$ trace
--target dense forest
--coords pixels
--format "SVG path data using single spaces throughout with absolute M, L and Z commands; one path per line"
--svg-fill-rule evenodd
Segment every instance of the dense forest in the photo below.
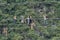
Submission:
M 60 40 L 60 0 L 0 0 L 0 40 Z M 24 22 L 25 23 L 21 23 L 21 15 L 25 16 L 24 17 L 25 20 L 28 16 L 32 16 L 32 20 L 33 19 L 35 24 L 35 28 L 34 28 L 31 30 L 30 26 L 26 25 L 28 24 Z M 47 15 L 47 19 L 45 24 L 44 22 L 44 18 L 43 15 Z M 15 17 L 16 21 L 14 19 L 14 15 L 16 18 Z

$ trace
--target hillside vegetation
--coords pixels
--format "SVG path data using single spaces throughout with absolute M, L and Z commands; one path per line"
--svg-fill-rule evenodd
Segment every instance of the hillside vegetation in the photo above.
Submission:
M 0 0 L 0 40 L 60 40 L 60 0 Z M 23 15 L 25 18 L 26 19 L 30 14 L 34 20 L 36 27 L 35 26 L 36 29 L 31 30 L 29 26 L 25 23 L 23 24 L 20 22 L 21 18 L 20 16 Z M 8 33 L 6 37 L 2 32 L 3 32 L 2 29 L 5 25 L 8 29 L 8 31 L 7 29 Z M 47 25 L 45 27 L 44 24 L 43 20 L 44 22 L 43 16 L 45 13 L 48 17 L 47 21 Z M 17 16 L 17 22 L 16 23 L 12 22 L 14 21 L 13 17 L 16 16 Z

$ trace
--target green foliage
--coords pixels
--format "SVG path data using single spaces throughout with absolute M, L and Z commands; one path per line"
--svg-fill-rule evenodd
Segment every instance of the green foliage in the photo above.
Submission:
M 8 31 L 8 36 L 6 37 L 2 34 L 0 34 L 0 40 L 60 40 L 60 19 L 55 20 L 57 19 L 53 19 L 54 18 L 60 18 L 60 4 L 59 0 L 0 0 L 0 26 L 1 27 L 1 25 L 7 25 Z M 31 30 L 29 26 L 25 23 L 26 24 L 21 24 L 20 21 L 20 16 L 23 15 L 25 16 L 25 20 L 27 16 L 31 15 L 34 20 L 36 25 L 36 29 Z M 43 14 L 47 14 L 48 16 L 48 18 L 52 18 L 52 19 L 48 19 L 47 21 L 48 23 L 46 28 L 43 24 L 45 23 L 43 22 L 44 20 L 40 18 L 43 18 Z M 17 21 L 15 25 L 14 23 L 13 20 L 14 22 L 13 16 L 17 15 L 15 16 L 17 16 Z M 45 6 L 45 10 L 42 10 L 42 12 L 39 11 L 40 9 L 41 4 L 44 8 Z M 55 25 L 51 25 L 54 23 L 55 23 Z M 50 11 L 50 9 L 51 9 L 51 10 Z M 47 12 L 48 11 L 50 12 Z M 54 12 L 54 13 L 53 14 L 53 12 Z M 40 34 L 41 33 L 43 34 Z M 0 29 L 1 29 L 1 28 L 0 28 Z

